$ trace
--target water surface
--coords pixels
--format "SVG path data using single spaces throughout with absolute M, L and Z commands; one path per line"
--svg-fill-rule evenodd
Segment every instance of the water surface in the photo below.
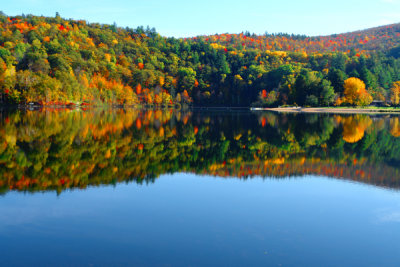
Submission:
M 189 112 L 120 110 L 104 111 L 62 111 L 44 110 L 7 112 L 1 114 L 0 135 L 0 186 L 3 194 L 0 198 L 0 248 L 4 266 L 230 266 L 383 266 L 398 266 L 400 210 L 399 178 L 400 142 L 399 116 L 340 115 L 281 115 L 273 113 L 229 112 Z

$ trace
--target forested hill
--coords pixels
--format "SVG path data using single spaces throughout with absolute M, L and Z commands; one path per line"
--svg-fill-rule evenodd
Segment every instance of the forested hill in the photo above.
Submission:
M 311 37 L 303 35 L 291 35 L 283 33 L 259 35 L 251 34 L 249 32 L 238 34 L 222 34 L 207 36 L 199 36 L 192 39 L 200 39 L 206 42 L 215 42 L 225 46 L 240 50 L 244 48 L 249 48 L 261 50 L 301 52 L 312 53 L 343 52 L 349 54 L 356 54 L 360 55 L 373 52 L 382 51 L 387 51 L 400 44 L 400 23 L 390 25 L 377 27 L 359 31 L 340 34 L 335 34 L 327 36 L 321 36 Z
M 394 83 L 400 80 L 399 25 L 392 25 L 359 32 L 321 37 L 288 36 L 283 34 L 259 36 L 247 34 L 225 34 L 181 39 L 161 37 L 154 29 L 140 27 L 133 29 L 87 22 L 83 20 L 65 20 L 59 16 L 53 17 L 22 16 L 12 17 L 0 14 L 0 103 L 20 103 L 37 102 L 44 105 L 87 104 L 112 104 L 160 106 L 189 105 L 213 106 L 217 105 L 234 106 L 248 106 L 252 104 L 266 106 L 286 104 L 309 105 L 368 105 L 373 99 L 383 101 L 391 105 L 399 105 L 400 83 Z

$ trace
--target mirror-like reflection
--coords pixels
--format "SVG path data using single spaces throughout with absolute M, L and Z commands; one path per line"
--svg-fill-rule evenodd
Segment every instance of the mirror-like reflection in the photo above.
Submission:
M 313 174 L 358 181 L 365 183 L 394 188 L 400 188 L 400 116 L 382 115 L 345 115 L 297 114 L 288 115 L 275 113 L 227 112 L 140 110 L 47 110 L 34 111 L 3 111 L 0 115 L 0 188 L 3 193 L 13 190 L 32 192 L 50 190 L 61 191 L 72 188 L 85 188 L 90 185 L 113 184 L 124 181 L 153 182 L 160 174 L 183 172 L 247 179 L 255 176 L 270 177 L 286 177 Z

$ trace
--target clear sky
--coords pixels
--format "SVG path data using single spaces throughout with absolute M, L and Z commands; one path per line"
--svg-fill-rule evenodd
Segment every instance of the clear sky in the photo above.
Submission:
M 246 30 L 259 34 L 280 32 L 313 35 L 325 35 L 353 31 L 387 24 L 400 22 L 400 0 L 333 0 L 329 1 L 319 0 L 211 0 L 194 1 L 188 0 L 51 0 L 0 0 L 0 10 L 9 15 L 32 14 L 37 15 L 54 16 L 57 10 L 63 18 L 84 19 L 90 22 L 95 22 L 112 24 L 116 22 L 118 26 L 135 28 L 140 25 L 154 27 L 162 36 L 186 37 L 206 34 L 223 33 L 238 33 Z

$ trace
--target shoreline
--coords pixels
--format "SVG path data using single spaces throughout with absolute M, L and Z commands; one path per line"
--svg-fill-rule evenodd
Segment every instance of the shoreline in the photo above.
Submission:
M 252 108 L 251 111 L 270 111 L 282 113 L 315 113 L 348 114 L 400 114 L 400 108 L 398 109 L 373 108 L 333 108 L 325 107 L 314 108 L 292 107 L 286 107 L 284 108 Z
M 219 111 L 266 111 L 282 113 L 310 113 L 333 114 L 396 114 L 400 115 L 400 108 L 393 109 L 385 108 L 343 108 L 321 107 L 288 107 L 268 108 L 246 107 L 229 107 L 225 106 L 217 107 L 219 106 L 207 107 L 193 106 L 183 110 Z M 75 106 L 69 105 L 54 105 L 50 106 L 38 105 L 0 105 L 0 109 L 27 109 L 31 110 L 50 109 L 71 109 L 69 110 L 79 109 L 83 110 L 97 108 L 104 108 L 107 106 L 87 105 L 82 106 L 76 105 Z M 150 107 L 142 106 L 129 106 L 113 105 L 106 108 L 117 109 L 132 108 L 136 109 L 157 110 L 169 110 L 167 109 L 182 110 L 178 108 L 169 106 L 167 107 L 158 107 L 154 106 Z

